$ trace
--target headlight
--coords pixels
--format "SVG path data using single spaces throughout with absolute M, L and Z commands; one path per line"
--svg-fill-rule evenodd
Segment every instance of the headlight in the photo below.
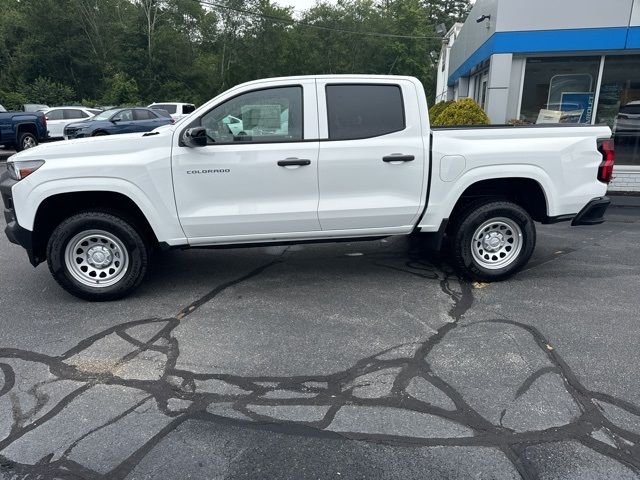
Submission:
M 46 162 L 43 160 L 36 160 L 22 161 L 16 160 L 18 161 L 7 161 L 7 167 L 10 177 L 18 181 L 23 179 L 34 172 L 42 166 Z

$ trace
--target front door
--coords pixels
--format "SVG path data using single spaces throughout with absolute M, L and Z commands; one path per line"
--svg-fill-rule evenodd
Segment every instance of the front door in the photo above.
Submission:
M 271 85 L 267 88 L 247 91 L 222 101 L 184 128 L 176 131 L 176 137 L 180 137 L 186 128 L 201 126 L 207 130 L 208 144 L 202 147 L 188 147 L 181 144 L 179 138 L 174 138 L 173 161 L 173 174 L 177 209 L 183 229 L 192 244 L 277 239 L 303 232 L 320 231 L 317 214 L 318 194 L 317 159 L 318 155 L 317 108 L 314 79 L 293 84 Z

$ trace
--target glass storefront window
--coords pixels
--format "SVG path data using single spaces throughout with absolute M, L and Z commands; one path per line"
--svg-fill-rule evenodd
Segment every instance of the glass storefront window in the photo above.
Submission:
M 520 120 L 533 124 L 552 123 L 574 123 L 591 124 L 594 107 L 595 91 L 599 72 L 601 57 L 565 57 L 527 58 L 522 98 Z
M 626 55 L 622 56 L 606 56 L 596 118 L 596 124 L 608 124 L 614 132 L 617 165 L 640 165 L 640 55 Z

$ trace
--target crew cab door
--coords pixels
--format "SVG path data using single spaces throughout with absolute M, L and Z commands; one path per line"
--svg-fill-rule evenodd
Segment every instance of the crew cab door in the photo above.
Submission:
M 405 79 L 345 80 L 317 79 L 320 125 L 319 182 L 320 189 L 319 218 L 323 230 L 368 230 L 362 233 L 395 233 L 410 232 L 417 221 L 425 202 L 428 168 L 420 109 L 420 102 L 426 103 L 423 92 L 419 96 L 415 84 Z
M 318 196 L 317 158 L 318 154 L 318 120 L 315 80 L 307 79 L 300 81 L 270 81 L 249 90 L 232 91 L 225 95 L 213 106 L 176 132 L 173 153 L 173 172 L 176 203 L 181 224 L 191 244 L 200 244 L 285 238 L 300 232 L 320 231 L 317 214 Z M 196 126 L 205 127 L 208 139 L 207 146 L 189 148 L 181 139 L 185 131 Z

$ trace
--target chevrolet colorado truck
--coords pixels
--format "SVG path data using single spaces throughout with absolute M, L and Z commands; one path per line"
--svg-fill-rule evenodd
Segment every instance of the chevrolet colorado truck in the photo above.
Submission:
M 34 267 L 45 260 L 57 282 L 72 294 L 88 300 L 109 300 L 125 296 L 142 282 L 154 249 L 299 243 L 325 241 L 375 239 L 395 235 L 420 235 L 429 246 L 438 248 L 445 237 L 451 246 L 452 261 L 464 275 L 484 281 L 503 280 L 518 271 L 530 259 L 536 243 L 535 223 L 570 221 L 575 225 L 600 223 L 610 200 L 605 195 L 615 159 L 609 127 L 596 126 L 430 128 L 427 103 L 423 87 L 416 78 L 392 76 L 329 76 L 265 79 L 239 85 L 208 102 L 179 122 L 150 132 L 74 140 L 38 146 L 12 156 L 0 180 L 9 240 L 24 247 Z
M 36 146 L 48 137 L 47 122 L 44 113 L 40 112 L 5 112 L 0 111 L 0 145 L 21 151 Z

